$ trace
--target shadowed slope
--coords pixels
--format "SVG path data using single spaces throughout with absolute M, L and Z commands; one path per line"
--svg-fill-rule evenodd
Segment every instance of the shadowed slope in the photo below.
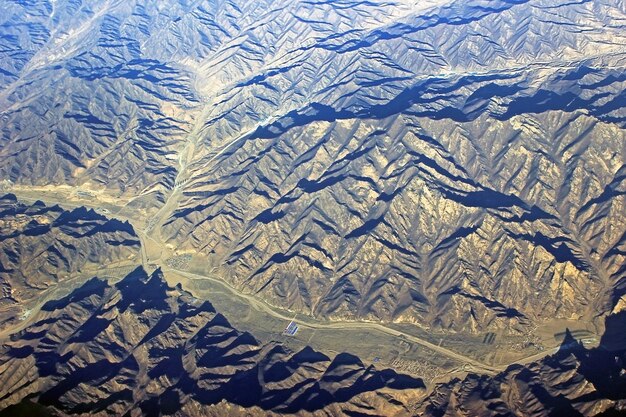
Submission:
M 626 319 L 626 312 L 622 311 L 606 318 L 606 332 L 597 348 L 587 349 L 568 332 L 557 352 L 539 362 L 524 366 L 514 365 L 498 375 L 490 377 L 471 374 L 461 380 L 457 379 L 437 386 L 433 393 L 416 407 L 416 415 L 433 416 L 459 416 L 463 415 L 500 416 L 528 415 L 539 416 L 589 416 L 624 415 L 626 408 L 626 344 L 624 339 Z
M 18 202 L 15 196 L 8 194 L 0 198 L 0 284 L 2 291 L 0 295 L 0 323 L 7 325 L 6 319 L 14 323 L 26 307 L 25 303 L 33 302 L 47 290 L 65 282 L 73 275 L 88 267 L 95 268 L 135 259 L 139 254 L 139 239 L 129 223 L 107 218 L 90 209 L 82 207 L 67 212 L 58 206 L 49 207 L 40 202 L 29 205 Z
M 168 288 L 159 269 L 149 276 L 140 267 L 113 286 L 95 278 L 63 299 L 46 303 L 32 325 L 11 337 L 0 358 L 0 404 L 4 407 L 21 402 L 25 397 L 63 413 L 115 414 L 120 415 L 139 409 L 145 415 L 170 415 L 184 408 L 203 407 L 227 403 L 247 408 L 270 410 L 280 413 L 307 413 L 322 409 L 357 410 L 365 403 L 371 403 L 380 413 L 405 411 L 403 398 L 419 395 L 424 387 L 421 380 L 364 365 L 357 357 L 344 353 L 331 358 L 310 348 L 294 353 L 279 345 L 260 345 L 251 334 L 239 332 L 207 302 L 201 302 L 179 288 Z

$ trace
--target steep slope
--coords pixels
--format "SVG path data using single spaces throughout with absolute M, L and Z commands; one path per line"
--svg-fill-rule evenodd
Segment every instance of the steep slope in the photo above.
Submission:
M 277 305 L 325 317 L 406 321 L 460 331 L 504 328 L 514 332 L 546 319 L 591 317 L 610 310 L 624 285 L 624 238 L 626 231 L 623 179 L 626 154 L 624 127 L 624 55 L 618 39 L 622 39 L 623 4 L 616 2 L 520 2 L 479 3 L 459 2 L 408 15 L 387 25 L 338 35 L 293 52 L 302 65 L 258 75 L 228 91 L 225 118 L 242 124 L 233 136 L 222 126 L 223 117 L 206 125 L 207 149 L 218 138 L 233 138 L 203 157 L 199 147 L 179 199 L 181 208 L 165 223 L 164 236 L 180 248 L 200 251 L 230 282 Z M 248 129 L 245 115 L 237 112 L 249 95 L 258 101 L 273 97 L 284 109 Z M 289 107 L 284 104 L 300 84 L 307 93 L 306 102 Z M 300 83 L 288 82 L 290 73 L 298 74 Z M 248 107 L 260 110 L 267 107 L 256 102 Z M 325 63 L 310 68 L 309 62 Z
M 609 311 L 626 289 L 624 171 L 626 165 L 625 32 L 626 10 L 622 1 L 517 0 L 381 1 L 180 1 L 80 2 L 57 0 L 36 5 L 4 1 L 2 18 L 0 175 L 17 186 L 67 184 L 131 200 L 131 207 L 143 208 L 150 235 L 182 252 L 195 252 L 231 284 L 281 307 L 324 317 L 411 322 L 446 330 L 477 332 L 503 329 L 517 334 L 553 318 L 590 320 Z
M 348 30 L 348 26 L 372 27 L 409 12 L 411 8 L 398 4 L 354 4 L 341 2 L 319 6 L 331 13 L 334 24 L 329 27 L 317 19 L 309 20 L 312 5 L 282 2 L 208 1 L 180 2 L 142 1 L 112 2 L 60 0 L 41 2 L 34 6 L 28 2 L 1 1 L 0 6 L 5 12 L 0 19 L 0 31 L 3 47 L 0 51 L 0 108 L 2 112 L 0 171 L 3 177 L 22 184 L 75 184 L 132 197 L 145 194 L 144 203 L 153 207 L 162 203 L 193 151 L 191 147 L 203 126 L 225 110 L 214 107 L 220 99 L 214 92 L 246 78 L 275 58 L 319 36 L 327 36 L 335 29 Z M 225 121 L 223 127 L 232 131 L 245 125 Z
M 588 350 L 571 336 L 565 339 L 558 353 L 540 362 L 525 366 L 512 366 L 506 371 L 492 378 L 471 374 L 462 380 L 458 379 L 441 385 L 415 408 L 416 414 L 426 416 L 463 416 L 467 415 L 496 416 L 532 415 L 537 416 L 622 416 L 626 414 L 626 337 L 624 331 L 626 324 L 626 311 L 607 317 L 607 330 L 599 348 Z
M 0 409 L 29 400 L 44 406 L 55 413 L 67 414 L 112 415 L 263 415 L 267 412 L 330 415 L 367 413 L 371 415 L 387 415 L 407 412 L 407 404 L 423 393 L 423 381 L 365 365 L 351 354 L 339 354 L 332 358 L 308 348 L 293 353 L 279 344 L 260 345 L 251 334 L 238 332 L 206 301 L 202 302 L 179 288 L 168 287 L 159 269 L 149 276 L 139 268 L 114 285 L 94 278 L 64 298 L 46 303 L 32 325 L 10 338 L 0 356 Z
M 421 380 L 399 375 L 390 370 L 378 370 L 345 353 L 332 358 L 308 348 L 295 353 L 278 344 L 261 345 L 250 334 L 237 331 L 206 301 L 202 302 L 179 288 L 168 287 L 158 269 L 150 277 L 140 267 L 114 286 L 95 277 L 64 298 L 46 303 L 32 325 L 11 337 L 3 347 L 0 356 L 0 412 L 7 415 L 23 409 L 63 415 L 86 413 L 90 415 L 265 415 L 269 414 L 328 415 L 512 416 L 517 415 L 554 416 L 598 416 L 621 415 L 626 408 L 626 367 L 625 312 L 617 311 L 606 319 L 606 329 L 598 348 L 587 349 L 570 335 L 565 338 L 558 352 L 538 362 L 527 365 L 513 365 L 496 376 L 470 375 L 438 385 L 426 395 Z
M 130 224 L 108 218 L 82 207 L 68 212 L 57 206 L 49 207 L 40 202 L 29 205 L 18 202 L 14 195 L 0 196 L 0 283 L 2 290 L 0 301 L 0 323 L 3 327 L 10 322 L 14 322 L 23 315 L 28 303 L 42 296 L 46 290 L 66 281 L 73 275 L 87 267 L 100 268 L 105 265 L 112 266 L 116 263 L 131 260 L 136 262 L 139 255 L 139 240 Z
M 141 5 L 127 5 L 123 2 L 81 2 L 71 1 L 41 2 L 34 6 L 29 2 L 4 1 L 0 6 L 4 10 L 1 27 L 4 46 L 1 59 L 6 82 L 0 94 L 3 117 L 1 139 L 3 145 L 0 154 L 2 177 L 26 184 L 83 184 L 92 189 L 107 189 L 136 196 L 142 193 L 149 193 L 154 201 L 163 200 L 165 189 L 172 187 L 176 173 L 176 152 L 190 129 L 192 117 L 191 106 L 198 102 L 190 87 L 191 81 L 185 71 L 143 55 L 138 48 L 145 36 L 141 33 L 149 27 L 157 31 L 170 22 L 142 22 Z M 131 21 L 123 22 L 119 16 L 123 15 Z M 180 7 L 173 12 L 185 13 Z

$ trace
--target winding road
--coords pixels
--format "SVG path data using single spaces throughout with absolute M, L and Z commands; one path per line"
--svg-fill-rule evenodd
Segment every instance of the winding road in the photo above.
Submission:
M 298 325 L 314 329 L 375 330 L 420 345 L 456 361 L 462 364 L 461 369 L 467 372 L 474 372 L 488 374 L 493 374 L 504 371 L 508 366 L 515 364 L 523 364 L 536 361 L 555 352 L 555 348 L 548 348 L 543 351 L 515 361 L 505 365 L 489 365 L 459 353 L 437 345 L 416 336 L 391 328 L 379 323 L 369 322 L 344 321 L 340 322 L 316 322 L 301 316 L 298 319 Z M 219 277 L 195 274 L 186 271 L 160 265 L 165 272 L 170 271 L 192 280 L 210 280 L 218 283 L 227 289 L 232 295 L 244 299 L 253 309 L 290 322 L 294 318 L 284 314 L 268 304 L 252 295 L 243 293 Z M 43 194 L 38 194 L 37 198 L 47 204 L 57 204 L 62 207 L 73 208 L 83 206 L 95 209 L 101 208 L 97 201 L 71 202 L 67 200 L 61 201 L 57 198 L 47 198 Z M 141 242 L 141 262 L 146 269 L 149 262 L 146 247 L 146 240 L 150 240 L 157 245 L 164 245 L 149 235 L 149 231 L 140 229 L 134 225 L 133 226 Z M 120 206 L 118 211 L 107 213 L 108 216 L 133 223 L 134 219 L 121 214 L 126 206 Z M 33 196 L 23 194 L 18 190 L 12 190 L 18 197 L 24 200 L 34 200 Z M 33 311 L 29 319 L 35 315 L 37 311 Z M 158 260 L 149 260 L 158 265 Z

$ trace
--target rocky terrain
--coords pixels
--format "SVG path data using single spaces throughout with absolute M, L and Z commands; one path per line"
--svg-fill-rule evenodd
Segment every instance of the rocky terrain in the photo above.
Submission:
M 617 416 L 626 412 L 626 342 L 624 331 L 626 315 L 623 310 L 608 317 L 605 334 L 598 348 L 587 349 L 570 335 L 566 337 L 557 353 L 537 363 L 510 366 L 507 370 L 493 377 L 472 374 L 437 386 L 428 394 L 421 380 L 363 364 L 356 356 L 344 353 L 331 357 L 307 347 L 295 353 L 278 343 L 261 344 L 250 334 L 237 331 L 208 301 L 200 301 L 179 287 L 167 286 L 160 269 L 149 275 L 139 267 L 125 278 L 113 285 L 95 277 L 64 298 L 47 302 L 31 325 L 10 338 L 0 353 L 0 409 L 5 408 L 3 416 L 27 410 L 33 415 L 165 415 L 184 416 L 207 415 L 315 415 L 526 416 Z
M 180 415 L 264 415 L 268 412 L 280 414 L 325 415 L 392 415 L 408 413 L 408 404 L 425 391 L 421 380 L 364 365 L 356 356 L 345 353 L 330 357 L 309 347 L 295 353 L 278 344 L 260 344 L 251 334 L 238 331 L 206 301 L 199 300 L 179 288 L 168 287 L 159 269 L 149 276 L 141 267 L 115 284 L 94 278 L 64 298 L 46 303 L 32 325 L 12 336 L 0 355 L 0 409 L 17 404 L 37 403 L 57 415 Z
M 453 2 L 376 26 L 344 32 L 297 49 L 287 57 L 298 65 L 285 71 L 269 69 L 228 91 L 219 106 L 244 106 L 244 98 L 254 102 L 274 96 L 280 110 L 248 129 L 246 124 L 230 136 L 219 119 L 205 127 L 206 138 L 193 149 L 210 148 L 218 136 L 218 150 L 196 157 L 185 173 L 177 210 L 165 224 L 164 237 L 207 254 L 210 262 L 235 284 L 275 304 L 322 317 L 406 321 L 459 331 L 479 331 L 489 328 L 519 329 L 520 324 L 540 322 L 546 318 L 577 318 L 610 310 L 615 288 L 624 278 L 624 165 L 625 161 L 623 57 L 620 40 L 624 4 L 596 2 L 492 2 L 488 8 L 471 2 Z M 301 84 L 308 97 L 283 110 Z M 286 68 L 272 61 L 272 68 Z
M 0 0 L 0 196 L 0 227 L 0 415 L 262 415 L 591 416 L 625 415 L 625 343 L 622 339 L 626 301 L 626 8 L 625 0 L 258 0 Z M 301 316 L 316 324 L 308 339 L 351 321 L 365 333 L 375 325 L 400 341 L 392 359 L 375 367 L 350 353 L 289 347 L 284 340 L 265 340 L 276 330 L 267 325 L 261 338 L 234 328 L 210 303 L 212 287 L 218 297 L 236 296 L 281 319 Z M 401 376 L 395 363 L 422 370 L 440 355 L 452 364 L 431 374 L 455 376 L 433 388 L 427 375 Z M 567 324 L 589 339 L 584 345 L 569 334 L 557 353 L 547 356 Z M 209 299 L 166 284 L 160 266 Z M 118 282 L 112 268 L 139 268 Z
M 277 306 L 321 317 L 401 321 L 441 329 L 476 332 L 498 329 L 515 332 L 552 318 L 587 320 L 609 311 L 625 289 L 625 102 L 624 55 L 626 10 L 622 1 L 499 0 L 495 1 L 357 2 L 254 1 L 184 2 L 169 1 L 83 2 L 58 0 L 53 2 L 3 2 L 0 98 L 0 175 L 17 186 L 70 185 L 130 200 L 130 206 L 146 210 L 151 235 L 186 253 L 198 253 L 230 283 Z
M 569 416 L 626 416 L 626 332 L 626 312 L 622 311 L 607 318 L 606 331 L 599 348 L 587 349 L 570 335 L 564 341 L 558 352 L 542 361 L 528 366 L 512 366 L 506 371 L 493 378 L 472 374 L 461 380 L 457 379 L 439 386 L 415 408 L 417 415 L 430 416 Z
M 124 261 L 136 261 L 139 256 L 139 241 L 132 227 L 127 223 L 112 219 L 108 219 L 92 210 L 81 208 L 67 211 L 57 206 L 47 206 L 39 201 L 31 205 L 19 202 L 14 195 L 7 194 L 0 198 L 0 284 L 2 291 L 0 295 L 0 323 L 3 327 L 24 318 L 26 308 L 30 301 L 37 301 L 48 289 L 52 289 L 72 278 L 78 273 L 87 268 L 97 269 Z

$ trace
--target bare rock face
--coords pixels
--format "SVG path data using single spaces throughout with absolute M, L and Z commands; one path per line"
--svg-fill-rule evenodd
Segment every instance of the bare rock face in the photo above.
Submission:
M 323 316 L 415 321 L 456 330 L 514 326 L 518 322 L 532 322 L 554 317 L 578 318 L 588 309 L 609 310 L 614 287 L 624 279 L 623 263 L 624 204 L 623 195 L 598 198 L 609 185 L 596 184 L 572 189 L 574 181 L 592 181 L 582 172 L 598 163 L 597 175 L 621 182 L 624 152 L 617 158 L 601 149 L 622 149 L 626 139 L 623 129 L 585 116 L 569 116 L 559 111 L 501 122 L 487 119 L 445 126 L 445 122 L 420 121 L 416 116 L 405 116 L 415 124 L 411 129 L 398 119 L 348 121 L 345 131 L 338 122 L 321 123 L 319 133 L 307 127 L 293 129 L 273 139 L 258 141 L 252 139 L 235 152 L 231 169 L 224 160 L 207 174 L 218 197 L 206 201 L 206 205 L 176 213 L 170 227 L 187 246 L 196 242 L 235 284 L 283 306 Z M 312 152 L 327 153 L 316 146 L 316 134 L 323 136 L 338 153 L 324 159 L 326 168 L 312 168 L 322 161 L 308 158 L 303 174 L 289 173 L 273 198 L 258 197 L 250 179 L 281 166 L 294 166 L 294 160 Z M 569 153 L 557 160 L 539 153 L 524 155 L 528 149 L 541 149 L 535 130 L 524 130 L 529 126 L 551 126 L 546 133 L 555 149 L 576 146 L 579 161 L 566 163 Z M 268 155 L 267 163 L 243 168 L 239 162 L 245 153 Z M 492 163 L 491 174 L 476 166 L 479 153 Z M 583 130 L 586 142 L 579 147 L 569 141 Z M 468 136 L 486 141 L 477 151 Z M 521 173 L 545 178 L 520 180 Z M 257 208 L 243 201 L 265 201 Z
M 173 195 L 179 206 L 165 223 L 161 234 L 177 247 L 200 251 L 231 283 L 276 305 L 324 317 L 404 321 L 456 331 L 476 332 L 495 327 L 517 332 L 522 326 L 551 318 L 574 319 L 610 311 L 624 281 L 624 168 L 626 161 L 624 125 L 624 56 L 616 41 L 625 35 L 616 33 L 618 19 L 601 19 L 595 11 L 605 10 L 612 16 L 625 16 L 620 2 L 495 2 L 486 8 L 474 2 L 456 2 L 393 18 L 374 28 L 359 27 L 345 32 L 331 19 L 335 36 L 313 39 L 310 46 L 296 48 L 223 92 L 214 108 L 225 109 L 205 125 L 186 170 L 180 172 L 180 189 Z
M 0 176 L 19 185 L 69 184 L 135 200 L 134 204 L 151 209 L 153 234 L 179 250 L 197 252 L 231 284 L 278 306 L 322 317 L 412 322 L 432 328 L 473 332 L 497 329 L 515 332 L 549 318 L 574 319 L 609 312 L 625 291 L 625 105 L 624 4 L 617 0 L 579 1 L 520 0 L 395 2 L 221 1 L 180 2 L 176 1 L 80 2 L 58 0 L 37 5 L 3 2 L 0 95 Z
M 473 374 L 441 384 L 426 394 L 421 380 L 364 365 L 357 357 L 344 353 L 330 357 L 309 347 L 295 353 L 277 343 L 261 344 L 250 334 L 237 331 L 208 301 L 200 301 L 181 289 L 168 287 L 159 269 L 149 276 L 140 267 L 114 286 L 96 277 L 64 298 L 46 303 L 32 325 L 11 337 L 0 353 L 0 408 L 5 416 L 23 409 L 44 415 L 172 415 L 177 416 L 314 415 L 525 416 L 619 416 L 626 408 L 626 312 L 617 312 L 606 319 L 606 330 L 598 348 L 588 349 L 570 335 L 566 336 L 557 353 L 531 365 L 513 365 L 495 377 Z
M 495 377 L 490 377 L 471 374 L 462 380 L 458 379 L 439 386 L 415 408 L 416 415 L 431 416 L 463 416 L 467 415 L 496 416 L 622 416 L 626 411 L 626 311 L 607 317 L 606 332 L 598 348 L 587 349 L 570 335 L 565 340 L 557 353 L 539 362 L 527 366 L 515 365 Z
M 12 195 L 0 196 L 0 283 L 2 291 L 0 298 L 0 321 L 4 325 L 17 319 L 25 307 L 25 303 L 35 300 L 50 288 L 63 283 L 82 270 L 88 267 L 100 268 L 104 265 L 112 266 L 117 262 L 135 260 L 139 255 L 139 240 L 130 224 L 113 219 L 109 219 L 89 209 L 79 208 L 69 211 L 64 210 L 58 206 L 49 207 L 40 202 L 29 205 L 21 203 Z
M 19 203 L 12 194 L 0 198 L 0 327 L 18 329 L 0 350 L 0 409 L 4 414 L 225 416 L 280 414 L 326 415 L 527 416 L 614 416 L 625 411 L 623 318 L 626 307 L 626 8 L 624 0 L 331 0 L 127 0 L 0 0 L 0 188 L 31 194 L 53 190 L 95 196 L 112 207 L 128 209 L 136 228 L 88 209 Z M 139 262 L 140 236 L 146 244 L 141 257 L 145 264 L 186 256 L 193 265 L 274 306 L 324 319 L 408 323 L 445 335 L 531 335 L 536 327 L 569 320 L 597 324 L 607 314 L 607 332 L 598 349 L 588 349 L 569 338 L 556 354 L 532 365 L 515 365 L 495 376 L 471 375 L 439 385 L 427 395 L 422 380 L 367 366 L 351 354 L 328 354 L 307 348 L 296 352 L 279 343 L 263 343 L 235 329 L 210 304 L 164 282 L 160 269 L 150 276 L 141 268 L 114 284 L 95 278 L 76 289 L 75 281 L 89 269 Z M 51 302 L 51 293 L 65 289 L 69 295 Z
M 407 404 L 423 394 L 424 385 L 421 380 L 364 365 L 358 358 L 346 353 L 330 357 L 309 348 L 294 353 L 279 344 L 261 345 L 252 335 L 238 331 L 206 301 L 200 301 L 181 289 L 168 287 L 159 269 L 149 276 L 139 268 L 113 286 L 95 277 L 64 298 L 46 303 L 32 325 L 12 336 L 0 354 L 0 408 L 36 403 L 57 414 L 122 415 L 260 415 L 270 412 L 285 414 L 340 414 L 375 411 L 376 415 L 407 414 Z

